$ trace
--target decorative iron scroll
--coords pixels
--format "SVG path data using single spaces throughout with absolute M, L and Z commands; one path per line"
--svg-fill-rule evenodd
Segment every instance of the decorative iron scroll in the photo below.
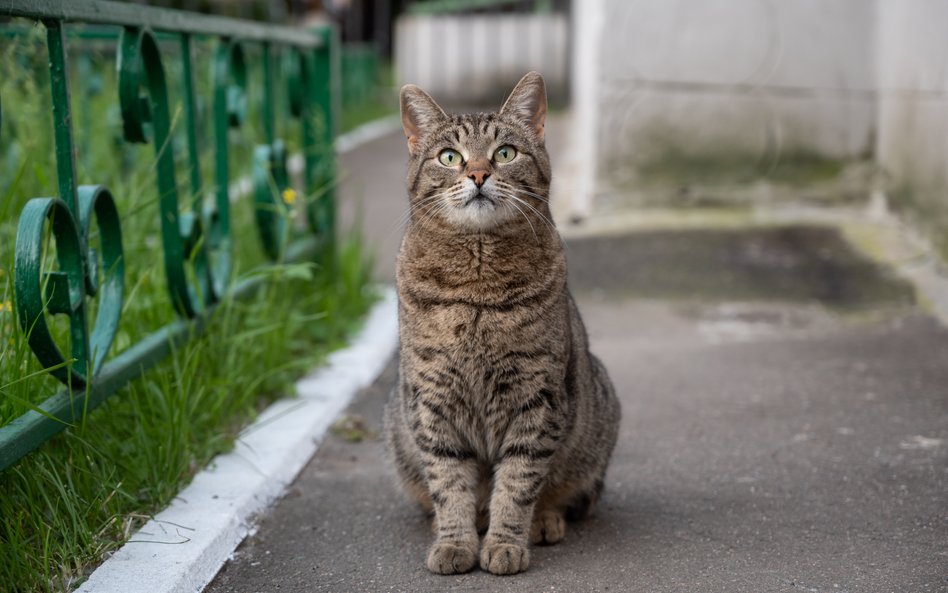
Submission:
M 91 376 L 100 369 L 118 328 L 124 289 L 124 262 L 118 212 L 112 196 L 104 186 L 80 186 L 78 190 L 78 222 L 64 201 L 56 198 L 41 198 L 30 200 L 25 207 L 19 220 L 15 258 L 15 285 L 19 321 L 29 337 L 29 344 L 39 360 L 62 382 L 75 387 L 83 387 Z M 67 361 L 53 340 L 46 322 L 44 312 L 69 315 L 72 366 L 63 365 Z M 56 241 L 57 271 L 43 271 L 43 241 L 47 223 Z M 89 331 L 87 317 L 87 298 L 98 297 L 99 301 L 94 327 Z M 94 217 L 98 226 L 101 252 L 87 247 Z
M 26 16 L 46 24 L 53 112 L 59 197 L 34 198 L 25 205 L 18 223 L 14 267 L 14 285 L 18 321 L 38 361 L 66 386 L 68 398 L 56 394 L 38 407 L 44 412 L 30 411 L 0 429 L 0 470 L 6 467 L 77 417 L 72 394 L 86 394 L 88 410 L 170 351 L 166 342 L 184 340 L 215 305 L 229 295 L 242 299 L 263 279 L 253 279 L 232 287 L 231 187 L 233 183 L 227 134 L 243 125 L 248 117 L 248 92 L 251 82 L 263 85 L 261 112 L 267 141 L 254 149 L 251 174 L 258 232 L 264 252 L 272 261 L 332 256 L 333 226 L 331 206 L 333 118 L 332 57 L 335 39 L 330 28 L 300 34 L 301 30 L 179 12 L 93 0 L 76 0 L 68 4 L 35 8 L 29 0 L 0 0 L 0 16 Z M 160 329 L 111 361 L 108 354 L 119 327 L 124 295 L 125 262 L 118 203 L 104 185 L 77 185 L 64 24 L 66 20 L 122 26 L 117 42 L 118 92 L 125 141 L 153 144 L 164 265 L 171 305 L 182 320 Z M 217 37 L 210 71 L 213 96 L 214 171 L 212 187 L 203 188 L 199 163 L 198 118 L 191 47 L 193 35 Z M 182 204 L 176 173 L 169 91 L 157 32 L 180 39 L 187 146 L 190 168 L 190 203 Z M 294 190 L 288 170 L 285 142 L 275 136 L 277 110 L 274 99 L 274 72 L 279 72 L 286 82 L 287 115 L 299 126 L 304 164 L 302 187 Z M 313 230 L 302 235 L 291 233 L 289 206 L 300 196 L 315 196 L 307 215 Z M 49 318 L 62 314 L 69 318 L 68 344 L 57 343 Z M 263 60 L 264 81 L 249 81 L 249 56 Z M 250 44 L 261 51 L 247 52 Z
M 15 252 L 14 279 L 18 319 L 36 356 L 60 381 L 75 388 L 84 387 L 89 379 L 100 369 L 118 328 L 124 288 L 124 266 L 121 233 L 117 209 L 111 193 L 103 186 L 75 186 L 75 160 L 73 146 L 64 36 L 61 22 L 47 22 L 47 43 L 49 51 L 60 198 L 36 198 L 27 203 L 19 219 Z M 55 342 L 46 322 L 45 313 L 68 315 L 70 322 L 70 355 L 68 361 Z M 47 226 L 55 241 L 57 270 L 43 270 L 43 255 Z M 88 299 L 97 296 L 99 303 L 95 324 L 90 333 L 88 323 Z M 98 225 L 101 251 L 88 247 L 93 218 Z
M 178 186 L 175 168 L 174 145 L 171 141 L 171 120 L 167 86 L 158 43 L 153 33 L 146 28 L 126 27 L 120 39 L 118 56 L 119 94 L 125 140 L 131 142 L 152 143 L 155 149 L 161 230 L 166 274 L 173 304 L 178 312 L 192 318 L 202 309 L 204 304 L 213 302 L 207 243 L 203 241 L 204 222 L 199 203 L 192 204 L 191 211 L 179 212 Z M 187 266 L 194 266 L 193 277 L 197 280 L 190 283 Z

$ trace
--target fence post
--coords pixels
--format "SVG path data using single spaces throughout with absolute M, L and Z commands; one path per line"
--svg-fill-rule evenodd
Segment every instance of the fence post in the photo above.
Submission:
M 313 52 L 313 71 L 311 75 L 312 84 L 308 91 L 322 125 L 317 126 L 315 140 L 319 149 L 319 155 L 313 155 L 311 150 L 306 150 L 306 158 L 319 157 L 318 171 L 315 190 L 317 194 L 309 214 L 311 225 L 326 247 L 327 263 L 334 259 L 336 235 L 335 230 L 335 197 L 337 181 L 334 144 L 339 106 L 339 91 L 340 87 L 339 66 L 340 45 L 336 30 L 330 24 L 314 29 L 313 33 L 323 41 Z

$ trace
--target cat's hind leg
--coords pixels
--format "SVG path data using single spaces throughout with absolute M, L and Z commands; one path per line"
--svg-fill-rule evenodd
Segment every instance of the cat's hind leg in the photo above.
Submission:
M 590 515 L 597 502 L 600 497 L 604 487 L 603 479 L 601 477 L 595 480 L 591 487 L 577 492 L 568 503 L 565 514 L 566 519 L 570 521 L 578 521 L 584 519 Z
M 576 495 L 575 485 L 567 484 L 555 486 L 549 484 L 542 490 L 536 505 L 531 526 L 531 540 L 532 544 L 551 545 L 559 542 L 565 537 L 566 527 L 566 514 L 569 507 L 569 503 Z
M 560 542 L 565 536 L 567 521 L 577 521 L 586 518 L 591 512 L 603 490 L 603 482 L 601 478 L 593 480 L 583 480 L 580 484 L 572 483 L 556 487 L 547 487 L 542 492 L 536 506 L 531 527 L 531 543 L 550 545 Z
M 556 509 L 542 509 L 538 507 L 534 515 L 531 528 L 531 539 L 532 543 L 540 545 L 544 544 L 551 545 L 559 542 L 565 537 L 566 525 L 563 511 Z
M 419 505 L 426 513 L 434 514 L 434 505 L 426 481 L 424 473 L 424 467 L 410 443 L 411 437 L 407 434 L 401 414 L 396 403 L 390 400 L 385 411 L 385 432 L 388 443 L 388 449 L 391 453 L 398 478 L 405 490 Z

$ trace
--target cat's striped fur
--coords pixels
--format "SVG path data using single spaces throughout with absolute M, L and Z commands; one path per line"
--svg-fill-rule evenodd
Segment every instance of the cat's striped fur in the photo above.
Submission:
M 582 517 L 598 497 L 618 429 L 619 405 L 604 367 L 588 350 L 586 332 L 566 284 L 566 263 L 560 239 L 551 222 L 548 200 L 551 169 L 544 145 L 545 89 L 539 73 L 525 75 L 499 113 L 447 116 L 423 90 L 409 85 L 402 89 L 402 111 L 410 154 L 408 181 L 411 215 L 399 256 L 397 278 L 401 338 L 399 380 L 386 409 L 387 439 L 401 479 L 411 494 L 435 515 L 436 539 L 429 552 L 426 565 L 434 572 L 448 574 L 469 571 L 479 559 L 482 568 L 496 574 L 512 574 L 528 568 L 528 543 L 556 543 L 565 536 L 565 517 Z M 500 146 L 513 146 L 517 156 L 503 165 L 491 159 Z M 438 157 L 446 147 L 464 158 L 455 166 L 444 166 Z M 487 531 L 480 548 L 478 530 Z

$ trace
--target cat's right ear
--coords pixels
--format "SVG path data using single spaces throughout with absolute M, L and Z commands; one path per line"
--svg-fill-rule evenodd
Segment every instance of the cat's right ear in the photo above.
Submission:
M 404 132 L 407 138 L 409 152 L 414 155 L 419 148 L 422 138 L 433 130 L 441 120 L 447 118 L 446 114 L 428 94 L 417 86 L 409 84 L 402 87 L 400 94 L 400 102 L 401 116 Z
M 544 130 L 547 111 L 547 100 L 544 79 L 537 71 L 530 71 L 520 80 L 500 110 L 500 114 L 510 114 L 521 121 L 534 131 L 541 144 L 544 140 Z

